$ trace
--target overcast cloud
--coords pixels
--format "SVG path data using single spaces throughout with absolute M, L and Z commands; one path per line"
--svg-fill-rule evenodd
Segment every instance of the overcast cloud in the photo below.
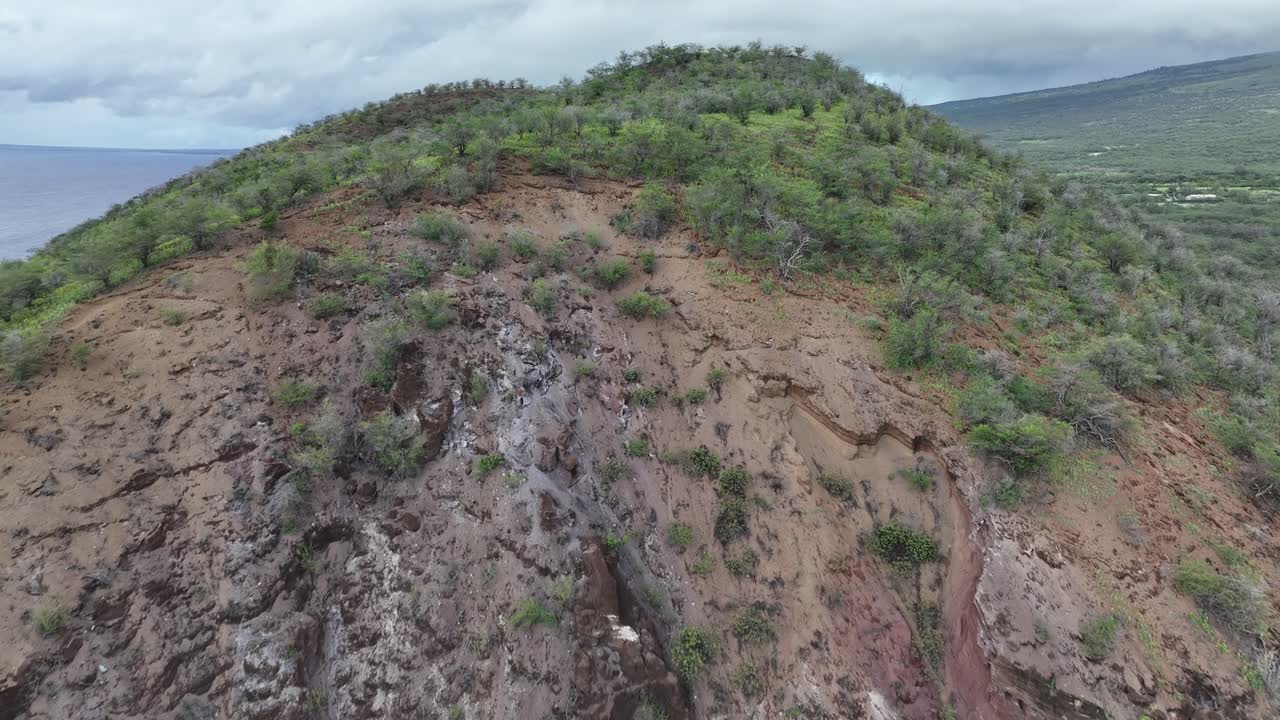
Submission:
M 738 44 L 754 40 L 823 49 L 923 104 L 1101 79 L 1167 65 L 1280 49 L 1280 3 L 1275 0 L 1053 0 L 892 0 L 888 2 L 649 0 L 643 2 L 544 0 L 124 0 L 6 0 L 0 7 L 0 143 L 149 147 L 239 147 L 274 137 L 302 122 L 431 83 L 461 79 L 525 77 L 541 85 L 567 74 L 579 79 L 589 66 L 654 43 Z

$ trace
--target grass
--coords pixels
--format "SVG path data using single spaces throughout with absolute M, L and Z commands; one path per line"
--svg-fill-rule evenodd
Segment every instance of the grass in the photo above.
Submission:
M 629 457 L 638 458 L 648 457 L 650 448 L 648 440 L 644 438 L 636 438 L 624 441 L 624 454 Z
M 36 608 L 32 613 L 32 625 L 40 635 L 46 637 L 51 637 L 61 632 L 66 626 L 69 620 L 69 614 L 64 610 L 57 607 Z
M 482 455 L 477 461 L 477 469 L 483 474 L 489 473 L 505 465 L 506 461 L 505 457 L 501 454 L 497 453 Z
M 597 364 L 593 361 L 589 360 L 580 360 L 575 363 L 574 370 L 574 374 L 575 378 L 580 380 L 594 377 L 598 368 Z
M 164 308 L 159 311 L 165 325 L 177 326 L 182 324 L 186 318 L 185 314 L 180 310 L 169 308 Z
M 680 522 L 676 522 L 669 525 L 667 531 L 667 539 L 669 544 L 679 552 L 683 553 L 692 543 L 694 538 L 692 528 L 688 525 Z
M 1247 634 L 1257 633 L 1263 608 L 1262 591 L 1257 585 L 1243 576 L 1222 574 L 1201 560 L 1187 559 L 1179 563 L 1175 573 L 1174 582 L 1178 590 L 1193 598 L 1199 607 L 1216 620 L 1232 630 Z

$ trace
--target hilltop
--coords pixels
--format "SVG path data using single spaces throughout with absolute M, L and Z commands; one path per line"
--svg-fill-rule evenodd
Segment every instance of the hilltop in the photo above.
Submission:
M 994 146 L 1065 171 L 1084 171 L 1197 178 L 1211 173 L 1260 173 L 1275 176 L 1280 168 L 1280 51 L 1173 67 L 1164 67 L 1124 77 L 1073 86 L 938 104 L 930 109 L 961 126 L 978 132 Z
M 1272 710 L 1280 679 L 1272 598 L 1278 552 L 1280 299 L 1257 268 L 1200 258 L 1181 236 L 1117 197 L 996 150 L 819 52 L 757 45 L 726 48 L 652 46 L 550 88 L 482 79 L 426 88 L 320 121 L 148 193 L 58 238 L 29 261 L 0 265 L 0 367 L 9 386 L 0 406 L 0 534 L 6 554 L 0 606 L 0 718 L 711 718 L 1256 718 Z

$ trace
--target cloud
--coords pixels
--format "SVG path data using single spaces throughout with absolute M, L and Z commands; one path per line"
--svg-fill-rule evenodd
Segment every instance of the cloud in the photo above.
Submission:
M 6 143 L 57 134 L 63 144 L 124 144 L 177 141 L 231 145 L 263 139 L 299 123 L 430 83 L 484 76 L 550 83 L 567 73 L 578 78 L 591 65 L 655 42 L 744 43 L 753 39 L 825 50 L 924 103 L 1110 77 L 1154 67 L 1274 49 L 1280 34 L 1280 8 L 1271 0 L 1223 0 L 1211 5 L 1183 0 L 1100 1 L 982 0 L 968 3 L 910 0 L 873 4 L 817 0 L 712 2 L 704 0 L 634 2 L 547 0 L 384 0 L 350 1 L 152 0 L 104 3 L 97 0 L 8 0 L 0 11 L 0 95 L 11 96 L 0 108 Z

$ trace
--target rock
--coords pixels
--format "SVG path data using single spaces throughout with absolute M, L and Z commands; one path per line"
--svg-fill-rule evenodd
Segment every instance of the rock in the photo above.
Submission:
M 417 405 L 415 412 L 424 440 L 424 450 L 426 459 L 432 459 L 438 456 L 445 442 L 454 410 L 454 403 L 448 394 Z
M 412 532 L 417 532 L 421 526 L 421 520 L 415 513 L 400 513 L 397 518 L 401 526 L 406 530 Z

